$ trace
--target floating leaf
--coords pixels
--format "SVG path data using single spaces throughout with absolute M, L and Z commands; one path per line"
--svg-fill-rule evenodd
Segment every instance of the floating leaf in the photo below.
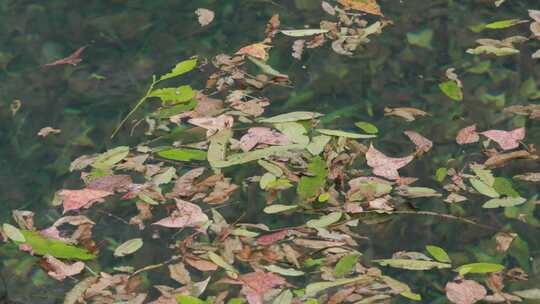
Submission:
M 540 288 L 532 288 L 534 289 L 521 290 L 517 291 L 513 291 L 512 293 L 523 298 L 528 299 L 536 300 L 540 300 Z
M 25 244 L 29 245 L 32 252 L 39 255 L 49 255 L 57 258 L 68 259 L 90 260 L 97 257 L 86 250 L 66 243 L 62 241 L 46 238 L 37 232 L 26 230 L 20 230 L 25 239 L 24 245 Z M 17 242 L 19 244 L 23 244 L 18 242 Z
M 376 1 L 377 0 L 338 0 L 338 3 L 345 6 L 346 7 L 364 12 L 371 14 L 382 16 L 382 13 L 379 6 Z
M 337 277 L 341 277 L 351 272 L 356 264 L 360 256 L 359 254 L 349 254 L 340 258 L 338 262 L 336 264 L 334 269 L 334 273 Z
M 467 49 L 467 53 L 475 55 L 484 54 L 492 54 L 498 56 L 506 56 L 513 55 L 519 53 L 519 50 L 516 49 L 511 47 L 498 47 L 491 45 L 482 45 L 472 49 Z
M 494 198 L 498 198 L 500 195 L 494 188 L 481 181 L 480 179 L 476 178 L 470 178 L 469 180 L 472 186 L 480 193 L 486 196 Z
M 378 132 L 378 128 L 374 125 L 368 122 L 359 121 L 361 122 L 355 122 L 355 126 L 361 129 L 365 132 L 369 134 L 377 134 Z
M 199 206 L 190 202 L 179 199 L 176 199 L 176 206 L 177 210 L 170 216 L 162 219 L 152 224 L 155 225 L 171 228 L 198 227 L 199 227 L 207 223 L 209 219 Z
M 490 29 L 502 29 L 506 28 L 519 24 L 526 22 L 528 22 L 527 20 L 513 19 L 506 19 L 508 20 L 503 20 L 490 23 L 485 25 L 484 27 Z
M 193 58 L 191 59 L 182 61 L 177 64 L 172 70 L 172 71 L 160 77 L 160 81 L 175 77 L 186 73 L 192 70 L 196 67 L 197 63 L 197 58 Z
M 249 131 L 240 139 L 240 148 L 245 152 L 247 152 L 254 148 L 257 144 L 261 143 L 271 145 L 286 145 L 291 143 L 288 137 L 283 134 L 269 128 L 263 127 L 253 127 L 247 130 Z
M 311 141 L 306 147 L 306 148 L 313 156 L 318 155 L 323 152 L 325 147 L 328 143 L 330 141 L 331 137 L 326 135 L 317 135 L 319 136 L 314 136 L 311 140 Z
M 453 303 L 458 304 L 472 304 L 483 299 L 486 296 L 487 292 L 485 288 L 477 282 L 470 280 L 461 280 L 463 281 L 451 282 L 447 283 L 445 287 L 446 295 L 448 299 Z
M 90 207 L 94 203 L 100 201 L 104 198 L 113 194 L 113 192 L 108 191 L 96 190 L 85 188 L 86 189 L 75 190 L 71 190 L 63 189 L 58 192 L 58 196 L 62 198 L 63 209 L 64 209 L 63 213 L 73 210 L 78 210 L 81 208 L 86 208 Z
M 203 8 L 199 8 L 195 10 L 195 14 L 198 16 L 198 21 L 200 25 L 204 27 L 211 23 L 214 19 L 215 17 L 215 13 L 212 11 L 208 9 Z
M 327 33 L 330 30 L 324 29 L 297 29 L 295 30 L 281 30 L 280 32 L 285 35 L 287 36 L 296 37 L 310 36 L 314 35 Z
M 315 119 L 315 118 L 323 116 L 323 114 L 312 112 L 299 111 L 297 112 L 292 112 L 275 116 L 268 118 L 266 118 L 260 119 L 260 122 L 265 123 L 279 123 L 290 122 Z
M 279 177 L 283 175 L 283 170 L 278 166 L 273 164 L 273 163 L 263 160 L 259 160 L 257 163 L 270 173 L 272 173 L 274 176 Z
M 511 197 L 520 197 L 520 195 L 513 187 L 511 180 L 506 178 L 498 177 L 497 176 L 492 184 L 493 187 L 499 194 L 504 195 Z
M 153 90 L 148 96 L 151 97 L 156 97 L 161 99 L 163 103 L 169 105 L 186 102 L 191 100 L 196 97 L 196 92 L 188 85 L 184 85 L 177 88 L 165 88 Z
M 91 165 L 92 167 L 103 170 L 107 170 L 111 167 L 125 158 L 129 153 L 129 146 L 120 146 L 109 150 L 99 155 Z
M 305 290 L 306 296 L 314 296 L 319 292 L 331 288 L 348 284 L 355 283 L 363 283 L 372 281 L 373 277 L 366 275 L 361 275 L 361 276 L 353 278 L 342 279 L 338 279 L 333 281 L 317 282 L 308 284 Z
M 215 253 L 210 251 L 209 253 L 208 251 L 208 258 L 215 264 L 221 267 L 227 271 L 231 273 L 238 273 L 238 271 L 231 265 L 225 261 L 222 257 Z
M 279 274 L 286 276 L 301 276 L 305 274 L 303 271 L 301 271 L 291 268 L 284 268 L 274 265 L 270 265 L 268 266 L 264 266 L 262 267 L 271 272 Z
M 342 212 L 332 212 L 332 213 L 325 215 L 321 216 L 319 219 L 309 220 L 306 224 L 307 227 L 314 228 L 323 228 L 333 224 L 339 221 L 339 220 L 342 216 Z
M 230 155 L 226 160 L 220 161 L 215 161 L 212 165 L 216 168 L 222 168 L 245 163 L 268 157 L 273 155 L 277 155 L 286 151 L 298 149 L 303 149 L 306 145 L 296 144 L 280 146 L 274 146 L 262 149 L 259 149 L 252 151 Z
M 525 128 L 519 128 L 511 131 L 497 130 L 491 130 L 480 133 L 485 136 L 498 143 L 500 147 L 504 150 L 509 150 L 517 148 L 519 145 L 519 141 L 525 139 Z
M 277 77 L 279 78 L 288 79 L 288 76 L 276 70 L 262 60 L 249 56 L 248 55 L 248 59 L 260 68 L 262 72 L 271 76 Z
M 268 214 L 272 214 L 284 212 L 293 210 L 299 207 L 296 205 L 288 205 L 274 204 L 264 208 L 263 211 L 264 212 Z
M 2 224 L 2 229 L 6 236 L 13 241 L 16 242 L 22 243 L 26 241 L 25 237 L 24 236 L 19 229 L 12 225 L 7 223 Z
M 195 149 L 185 148 L 177 148 L 173 149 L 162 150 L 158 152 L 157 151 L 157 155 L 164 158 L 179 161 L 188 161 L 197 160 L 201 161 L 206 160 L 207 156 L 207 152 L 205 151 Z
M 487 273 L 496 272 L 501 270 L 504 269 L 504 266 L 499 264 L 491 263 L 472 263 L 470 264 L 462 265 L 455 270 L 459 272 L 459 274 L 463 276 L 468 273 Z
M 176 300 L 178 304 L 207 304 L 207 302 L 192 296 L 180 294 L 178 295 L 176 295 Z
M 412 155 L 405 157 L 399 158 L 395 158 L 389 157 L 385 155 L 381 152 L 374 148 L 371 144 L 366 154 L 367 164 L 373 168 L 373 173 L 380 176 L 390 179 L 395 179 L 399 178 L 398 170 L 406 165 L 414 159 Z
M 478 133 L 476 131 L 476 124 L 471 125 L 460 130 L 459 131 L 456 137 L 456 142 L 460 145 L 478 142 L 480 138 Z
M 410 270 L 427 270 L 435 268 L 440 269 L 451 268 L 451 264 L 432 261 L 419 260 L 405 259 L 381 259 L 372 261 L 384 266 L 389 266 L 395 268 L 405 269 Z
M 361 134 L 337 130 L 323 129 L 316 129 L 317 132 L 323 134 L 331 136 L 345 137 L 346 138 L 361 139 L 374 138 L 377 136 L 375 135 Z
M 426 249 L 432 257 L 436 259 L 437 261 L 445 263 L 451 263 L 451 260 L 445 250 L 440 247 L 432 245 L 428 245 L 427 244 Z
M 490 208 L 507 207 L 511 207 L 523 204 L 527 201 L 525 198 L 521 197 L 506 197 L 504 198 L 495 198 L 491 199 L 483 204 L 482 207 L 485 208 Z
M 447 81 L 439 84 L 439 87 L 442 92 L 450 98 L 457 101 L 461 101 L 463 99 L 463 95 L 461 87 L 460 87 L 456 81 L 452 80 Z
M 143 245 L 143 240 L 140 238 L 135 238 L 127 241 L 118 246 L 114 251 L 114 256 L 118 257 L 122 257 L 133 253 L 140 249 Z

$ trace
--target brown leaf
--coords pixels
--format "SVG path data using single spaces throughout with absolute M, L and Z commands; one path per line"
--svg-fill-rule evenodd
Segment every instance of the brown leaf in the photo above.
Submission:
M 218 132 L 224 129 L 228 128 L 232 128 L 234 120 L 232 116 L 226 115 L 223 114 L 217 117 L 209 117 L 191 118 L 188 122 L 199 127 L 203 128 L 207 130 L 207 138 Z
M 267 292 L 276 287 L 282 285 L 286 284 L 286 280 L 280 276 L 276 274 L 272 273 L 267 273 L 260 271 L 256 271 L 248 274 L 241 275 L 238 279 L 243 285 L 241 291 L 246 297 L 249 304 L 263 304 L 263 297 Z
M 187 285 L 192 283 L 189 271 L 185 268 L 185 265 L 181 262 L 180 262 L 175 264 L 171 264 L 167 267 L 169 268 L 170 277 L 176 281 L 184 285 Z
M 283 230 L 282 230 L 268 234 L 261 236 L 256 240 L 256 244 L 259 245 L 265 246 L 272 245 L 272 244 L 285 238 L 288 234 L 288 230 L 287 229 Z
M 87 189 L 98 190 L 104 191 L 113 192 L 127 188 L 132 182 L 132 178 L 128 175 L 111 175 L 109 176 L 100 176 L 96 178 L 91 182 L 87 185 Z
M 249 115 L 255 116 L 256 117 L 262 115 L 264 112 L 264 107 L 271 105 L 269 101 L 265 99 L 252 99 L 254 100 L 244 101 L 234 101 L 231 105 L 233 108 Z
M 285 145 L 290 144 L 289 139 L 283 134 L 277 131 L 264 127 L 251 127 L 248 131 L 240 140 L 240 148 L 245 152 L 249 151 L 254 148 L 257 144 L 262 143 L 272 145 Z
M 203 202 L 213 204 L 217 204 L 222 203 L 228 200 L 230 196 L 239 186 L 230 183 L 230 179 L 228 178 L 217 182 L 213 190 L 207 197 L 203 199 Z
M 383 16 L 383 15 L 378 4 L 377 4 L 376 0 L 338 0 L 338 3 L 348 8 L 349 8 L 376 15 Z
M 427 153 L 433 146 L 433 142 L 419 134 L 419 133 L 412 131 L 404 131 L 404 134 L 409 137 L 409 138 L 416 146 L 416 150 L 415 154 L 418 155 L 422 155 L 423 153 Z
M 315 35 L 311 40 L 306 43 L 306 48 L 310 49 L 317 48 L 323 45 L 325 41 L 325 37 L 324 34 L 318 34 L 320 35 Z
M 173 212 L 170 216 L 152 224 L 155 225 L 172 228 L 198 227 L 207 223 L 209 219 L 203 212 L 200 207 L 190 202 L 179 199 L 175 199 L 178 211 Z
M 520 151 L 515 151 L 507 153 L 497 154 L 493 156 L 492 156 L 483 164 L 487 167 L 494 168 L 492 167 L 497 167 L 501 166 L 510 161 L 517 158 L 524 158 L 537 159 L 538 157 L 534 155 L 531 155 L 528 151 L 522 150 L 518 150 Z
M 62 131 L 59 129 L 55 129 L 51 127 L 45 127 L 41 129 L 40 130 L 37 134 L 38 136 L 45 137 L 51 134 L 58 134 Z
M 75 65 L 76 65 L 83 60 L 80 57 L 83 51 L 85 50 L 86 46 L 83 46 L 78 49 L 73 53 L 67 57 L 55 61 L 50 63 L 45 64 L 45 66 L 52 66 L 68 64 Z
M 271 40 L 279 30 L 280 24 L 279 14 L 274 14 L 267 23 L 265 33 L 266 38 Z
M 398 169 L 403 167 L 412 161 L 414 157 L 412 155 L 400 158 L 392 158 L 385 155 L 381 152 L 377 150 L 371 144 L 369 149 L 365 156 L 366 156 L 368 166 L 373 167 L 373 174 L 380 176 L 390 179 L 398 179 L 399 177 Z
M 519 141 L 524 139 L 525 135 L 525 128 L 519 128 L 511 131 L 497 130 L 490 130 L 480 133 L 481 134 L 498 143 L 503 150 L 509 150 L 517 148 L 519 145 Z
M 478 133 L 476 131 L 476 124 L 472 125 L 464 128 L 459 131 L 456 137 L 456 142 L 460 145 L 478 142 L 480 138 L 479 137 Z
M 202 175 L 205 169 L 204 167 L 200 167 L 191 170 L 186 173 L 176 180 L 175 184 L 171 192 L 167 193 L 166 196 L 167 198 L 182 197 L 187 197 L 192 195 L 197 192 L 197 187 L 194 186 L 194 182 L 198 177 Z
M 203 272 L 210 271 L 214 271 L 218 269 L 217 265 L 207 260 L 202 259 L 195 257 L 185 257 L 185 262 L 189 264 L 191 266 Z
M 97 202 L 102 201 L 103 198 L 113 194 L 112 192 L 99 190 L 85 189 L 75 190 L 71 190 L 63 189 L 58 192 L 58 194 L 63 200 L 64 213 L 71 210 L 77 210 L 81 208 L 89 208 L 93 203 Z
M 204 27 L 205 26 L 209 24 L 214 20 L 215 14 L 214 12 L 208 9 L 202 8 L 198 8 L 196 11 L 195 9 L 195 13 L 198 17 L 198 21 L 200 25 Z
M 48 271 L 47 274 L 55 279 L 59 281 L 63 281 L 67 276 L 71 276 L 81 273 L 85 266 L 84 262 L 76 262 L 72 264 L 67 264 L 51 256 L 44 256 L 44 259 L 47 264 Z
M 515 233 L 511 233 L 501 232 L 496 234 L 495 238 L 496 242 L 496 250 L 499 252 L 506 252 L 509 248 L 513 241 L 517 236 L 517 234 Z
M 235 53 L 238 55 L 248 55 L 262 60 L 265 61 L 268 59 L 268 55 L 267 51 L 271 46 L 268 45 L 263 43 L 256 43 L 244 47 L 240 49 L 240 50 Z
M 540 172 L 528 172 L 526 173 L 514 176 L 513 178 L 516 179 L 529 182 L 540 182 Z
M 304 49 L 305 43 L 306 41 L 302 39 L 297 39 L 299 40 L 295 40 L 292 46 L 292 57 L 296 59 L 300 60 Z
M 470 280 L 461 280 L 463 281 L 451 282 L 447 283 L 445 289 L 447 298 L 452 302 L 456 304 L 473 304 L 482 299 L 486 296 L 487 292 L 485 288 L 477 282 Z
M 415 108 L 409 107 L 403 107 L 393 108 L 385 107 L 384 110 L 385 114 L 383 115 L 388 116 L 395 116 L 400 117 L 404 119 L 409 122 L 410 122 L 414 121 L 416 116 L 425 116 L 430 114 L 426 112 Z

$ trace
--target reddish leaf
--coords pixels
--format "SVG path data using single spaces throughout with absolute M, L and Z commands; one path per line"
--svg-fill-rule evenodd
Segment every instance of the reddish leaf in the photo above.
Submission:
M 433 142 L 419 134 L 419 133 L 412 131 L 404 131 L 404 134 L 409 137 L 409 138 L 416 146 L 416 154 L 419 155 L 426 153 L 433 147 Z
M 67 276 L 71 276 L 81 273 L 85 266 L 84 262 L 76 262 L 72 264 L 67 264 L 51 256 L 45 256 L 44 258 L 47 265 L 48 270 L 47 274 L 55 279 L 59 281 L 63 281 Z
M 192 203 L 180 199 L 176 199 L 176 206 L 178 210 L 174 212 L 171 216 L 165 218 L 157 222 L 152 224 L 171 228 L 197 227 L 208 222 L 208 217 L 203 213 L 202 209 L 198 206 Z
M 525 139 L 525 128 L 519 128 L 511 131 L 497 130 L 490 130 L 480 133 L 481 134 L 498 143 L 503 150 L 509 150 L 517 148 L 519 145 L 519 141 Z
M 456 137 L 456 142 L 460 145 L 478 142 L 479 140 L 479 136 L 477 132 L 476 131 L 476 124 L 472 125 L 464 128 L 459 131 Z
M 258 143 L 262 143 L 272 145 L 285 145 L 290 143 L 289 139 L 283 134 L 269 128 L 261 127 L 253 127 L 248 130 L 248 133 L 243 136 L 240 140 L 240 146 L 242 150 L 246 152 L 250 150 L 255 147 Z
M 87 189 L 107 191 L 110 192 L 114 192 L 118 190 L 123 189 L 132 184 L 132 178 L 128 175 L 111 175 L 109 176 L 101 176 L 96 178 L 88 184 Z
M 338 2 L 346 7 L 358 10 L 364 12 L 376 15 L 382 16 L 382 13 L 379 6 L 376 1 L 377 0 L 338 0 Z
M 221 115 L 217 117 L 207 117 L 193 118 L 187 121 L 192 124 L 202 128 L 207 129 L 207 138 L 218 132 L 224 129 L 232 127 L 234 120 L 232 116 L 226 115 Z
M 63 200 L 64 213 L 71 210 L 77 210 L 81 208 L 88 208 L 94 203 L 102 200 L 103 198 L 113 194 L 112 192 L 106 191 L 89 189 L 85 188 L 86 189 L 74 190 L 67 190 L 65 189 L 58 192 L 58 194 Z
M 248 55 L 265 61 L 269 58 L 268 57 L 267 49 L 272 47 L 268 45 L 263 43 L 256 43 L 244 47 L 240 49 L 240 50 L 235 53 L 238 55 Z
M 260 271 L 257 271 L 240 276 L 239 279 L 243 284 L 241 291 L 244 295 L 245 294 L 249 304 L 263 304 L 263 296 L 274 287 L 285 284 L 286 280 L 280 276 L 273 273 L 267 273 Z
M 475 303 L 485 297 L 487 293 L 486 289 L 483 286 L 476 282 L 471 280 L 463 280 L 456 282 L 451 282 L 447 283 L 445 289 L 447 298 L 452 302 L 456 304 L 470 304 Z
M 256 244 L 258 245 L 267 246 L 272 244 L 278 241 L 283 239 L 287 236 L 288 232 L 288 230 L 282 230 L 280 231 L 264 235 L 258 238 L 257 237 Z
M 185 257 L 185 262 L 189 264 L 191 266 L 199 270 L 204 272 L 207 271 L 214 271 L 218 269 L 217 265 L 209 261 L 202 259 L 194 257 Z
M 67 57 L 60 59 L 50 63 L 45 64 L 45 66 L 52 66 L 68 64 L 75 65 L 82 61 L 80 57 L 83 51 L 85 50 L 86 46 L 83 46 L 78 49 L 73 53 Z
M 209 24 L 214 20 L 215 14 L 214 12 L 208 9 L 202 8 L 198 8 L 195 12 L 195 13 L 198 17 L 198 21 L 201 26 L 205 26 Z
M 381 152 L 377 150 L 371 144 L 366 154 L 367 164 L 373 168 L 373 174 L 384 177 L 390 179 L 399 179 L 399 174 L 397 170 L 403 167 L 413 160 L 413 156 L 412 155 L 400 158 L 392 158 L 385 155 Z

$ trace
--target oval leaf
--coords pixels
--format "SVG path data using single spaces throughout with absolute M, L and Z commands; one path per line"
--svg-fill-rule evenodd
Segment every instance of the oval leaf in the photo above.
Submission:
M 143 245 L 143 240 L 140 238 L 134 238 L 136 239 L 131 239 L 123 243 L 116 248 L 113 254 L 117 257 L 122 257 L 133 253 L 140 249 Z
M 10 239 L 15 242 L 24 243 L 26 240 L 24 236 L 19 229 L 12 225 L 5 222 L 2 226 L 3 231 L 7 236 Z
M 458 271 L 460 275 L 464 275 L 468 273 L 487 273 L 496 272 L 501 270 L 504 269 L 504 266 L 499 264 L 491 263 L 473 263 L 469 264 L 463 265 L 457 268 L 456 271 Z
M 451 263 L 451 260 L 445 250 L 440 247 L 432 245 L 428 245 L 427 244 L 426 249 L 432 257 L 436 259 L 437 261 L 445 263 Z
M 337 222 L 342 217 L 342 213 L 340 212 L 332 212 L 332 213 L 325 215 L 321 216 L 319 219 L 309 220 L 306 224 L 307 227 L 314 228 L 323 228 Z
M 507 207 L 511 207 L 523 204 L 527 201 L 525 198 L 521 197 L 507 197 L 503 198 L 494 198 L 486 202 L 481 206 L 484 208 L 490 208 Z

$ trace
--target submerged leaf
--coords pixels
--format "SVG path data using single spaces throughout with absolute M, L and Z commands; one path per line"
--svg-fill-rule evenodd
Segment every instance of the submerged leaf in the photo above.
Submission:
M 365 134 L 361 134 L 349 132 L 342 131 L 340 130 L 320 129 L 316 129 L 317 132 L 325 135 L 342 137 L 356 139 L 360 139 L 375 138 L 376 136 L 377 135 Z
M 500 147 L 504 150 L 510 150 L 519 147 L 519 142 L 525 138 L 525 128 L 519 128 L 511 131 L 497 130 L 491 130 L 480 133 L 485 136 L 498 143 Z
M 419 260 L 403 259 L 381 259 L 372 261 L 384 266 L 389 266 L 395 268 L 405 269 L 410 270 L 427 270 L 435 268 L 440 269 L 451 268 L 451 264 L 432 261 Z
M 481 206 L 484 208 L 490 208 L 507 207 L 511 207 L 523 204 L 527 201 L 527 199 L 520 197 L 507 197 L 503 198 L 494 198 L 486 202 Z
M 451 282 L 447 283 L 445 287 L 446 295 L 449 300 L 453 303 L 458 304 L 472 304 L 483 299 L 486 296 L 487 292 L 485 288 L 477 282 L 470 280 L 461 280 L 463 281 Z
M 260 120 L 260 122 L 265 123 L 277 123 L 292 122 L 304 120 L 310 120 L 324 115 L 314 112 L 306 112 L 300 111 L 298 112 L 292 112 L 275 116 L 268 118 L 264 118 Z
M 461 145 L 478 142 L 480 138 L 478 133 L 476 131 L 476 124 L 471 125 L 460 130 L 459 131 L 456 137 L 456 142 L 460 145 Z
M 322 216 L 318 219 L 309 220 L 306 224 L 307 227 L 312 228 L 323 228 L 331 225 L 339 221 L 339 220 L 342 216 L 342 212 L 332 212 L 332 213 L 325 215 Z
M 374 148 L 371 144 L 368 151 L 366 154 L 367 164 L 373 168 L 373 173 L 380 176 L 390 179 L 395 179 L 399 178 L 398 169 L 402 168 L 412 161 L 414 157 L 411 155 L 406 157 L 398 158 L 392 158 L 385 155 L 381 152 Z

